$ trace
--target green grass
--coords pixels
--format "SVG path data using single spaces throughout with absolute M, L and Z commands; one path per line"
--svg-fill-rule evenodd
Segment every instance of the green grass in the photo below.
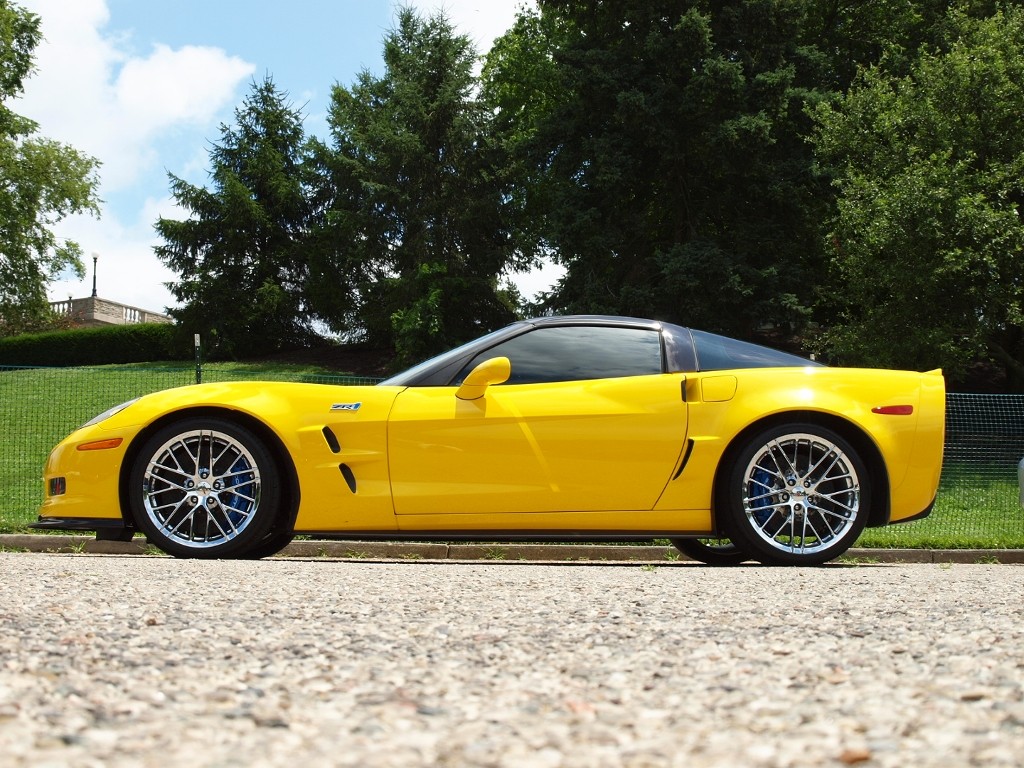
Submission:
M 166 372 L 125 371 L 120 369 L 83 370 L 27 369 L 0 372 L 0 424 L 5 438 L 0 447 L 0 488 L 4 489 L 0 503 L 0 532 L 19 531 L 35 519 L 36 507 L 42 500 L 42 468 L 50 449 L 75 428 L 106 409 L 140 394 L 187 383 L 188 377 Z
M 865 530 L 855 546 L 875 548 L 929 548 L 934 549 L 1003 548 L 1024 549 L 1024 512 L 1018 504 L 1018 487 L 1015 481 L 968 474 L 962 471 L 950 472 L 950 478 L 943 481 L 936 504 L 931 514 L 923 520 Z
M 149 364 L 73 369 L 0 369 L 0 429 L 5 438 L 0 444 L 0 533 L 23 532 L 35 520 L 43 495 L 41 476 L 45 459 L 54 445 L 78 426 L 108 408 L 145 393 L 194 383 L 194 366 Z M 1024 511 L 1019 507 L 1016 480 L 1012 470 L 996 478 L 991 468 L 980 464 L 945 467 L 943 483 L 935 509 L 926 520 L 864 531 L 857 544 L 861 548 L 1024 548 Z M 335 372 L 306 365 L 231 363 L 204 364 L 204 381 L 220 381 L 244 378 L 332 383 L 373 383 L 373 379 L 347 380 Z M 487 555 L 496 559 L 501 548 Z

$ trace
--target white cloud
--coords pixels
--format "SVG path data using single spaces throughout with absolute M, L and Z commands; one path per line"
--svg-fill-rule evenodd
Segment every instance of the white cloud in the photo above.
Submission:
M 180 206 L 174 198 L 168 196 L 160 198 L 146 198 L 135 224 L 139 229 L 152 228 L 159 217 L 175 220 L 183 220 L 190 217 L 191 212 Z
M 135 131 L 147 135 L 184 122 L 204 124 L 209 123 L 225 103 L 231 100 L 239 83 L 253 73 L 254 66 L 234 57 L 228 57 L 222 50 L 208 47 L 187 46 L 174 50 L 164 45 L 157 45 L 149 57 L 131 59 L 125 62 L 114 86 L 116 108 L 119 113 L 133 118 Z
M 93 255 L 98 255 L 98 292 L 101 297 L 152 311 L 160 311 L 176 302 L 163 284 L 174 280 L 176 276 L 154 257 L 152 248 L 158 241 L 153 231 L 154 218 L 126 225 L 107 216 L 101 221 L 82 217 L 63 223 L 57 230 L 64 237 L 71 237 L 81 244 L 87 273 L 84 279 L 79 280 L 72 275 L 52 282 L 48 292 L 52 300 L 60 300 L 72 296 L 78 298 L 91 295 L 93 268 Z M 142 208 L 144 216 L 157 208 L 156 204 Z
M 36 50 L 37 73 L 26 82 L 26 94 L 14 110 L 39 122 L 42 135 L 68 143 L 102 162 L 100 196 L 113 201 L 104 205 L 102 221 L 83 216 L 71 217 L 54 227 L 58 236 L 77 241 L 85 251 L 87 278 L 55 281 L 48 292 L 53 299 L 90 295 L 92 282 L 92 254 L 99 253 L 98 286 L 102 297 L 151 310 L 161 310 L 175 301 L 163 284 L 177 277 L 157 261 L 152 248 L 160 242 L 152 227 L 159 215 L 181 220 L 186 215 L 167 197 L 166 168 L 179 176 L 198 183 L 208 164 L 208 141 L 227 111 L 238 102 L 240 90 L 257 69 L 254 65 L 215 47 L 157 45 L 147 50 L 136 50 L 130 32 L 108 28 L 111 20 L 106 0 L 19 0 L 20 4 L 41 16 L 44 41 Z M 413 5 L 425 15 L 442 9 L 457 29 L 473 38 L 481 54 L 511 26 L 522 0 L 414 0 Z M 548 271 L 513 277 L 527 295 L 548 286 L 557 273 Z M 401 3 L 389 0 L 393 9 Z
M 102 186 L 105 193 L 129 186 L 154 165 L 158 155 L 152 143 L 163 135 L 182 126 L 206 126 L 227 105 L 233 103 L 240 83 L 253 74 L 255 66 L 216 48 L 188 46 L 177 49 L 158 44 L 145 57 L 127 54 L 127 37 L 103 31 L 110 17 L 104 0 L 27 0 L 25 6 L 41 16 L 44 41 L 36 51 L 37 73 L 25 83 L 25 96 L 16 109 L 39 122 L 43 134 L 69 143 L 102 161 Z

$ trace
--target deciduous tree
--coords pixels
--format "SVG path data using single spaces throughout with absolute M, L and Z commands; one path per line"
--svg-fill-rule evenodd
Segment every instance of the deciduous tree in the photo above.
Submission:
M 1008 371 L 1011 388 L 1024 389 L 1024 224 L 1020 221 L 1024 197 L 1024 137 L 1019 120 L 1024 111 L 1024 11 L 1015 8 L 981 21 L 956 12 L 948 20 L 948 38 L 941 46 L 925 48 L 904 77 L 891 76 L 883 65 L 866 71 L 843 100 L 817 109 L 816 149 L 835 174 L 839 199 L 830 237 L 834 271 L 827 297 L 834 310 L 824 342 L 827 349 L 844 362 L 919 368 L 942 366 L 956 378 L 978 355 L 998 361 Z
M 532 72 L 556 92 L 547 109 L 523 108 L 536 124 L 521 147 L 530 149 L 533 172 L 525 177 L 534 197 L 543 201 L 541 236 L 567 273 L 545 303 L 552 310 L 649 315 L 745 335 L 767 323 L 798 326 L 808 311 L 820 262 L 817 225 L 825 203 L 802 132 L 809 124 L 801 110 L 818 96 L 800 82 L 810 64 L 800 40 L 804 18 L 801 4 L 755 0 L 718 3 L 627 0 L 612 4 L 585 4 L 543 0 L 538 24 L 520 24 L 500 43 L 488 74 L 498 82 Z M 542 69 L 524 60 L 540 47 L 534 40 L 538 29 L 552 41 Z M 530 89 L 506 90 L 504 108 L 514 112 L 518 106 L 511 97 Z
M 0 0 L 0 336 L 42 327 L 50 318 L 46 289 L 50 280 L 63 270 L 71 269 L 82 275 L 81 250 L 77 243 L 56 237 L 53 226 L 68 215 L 86 212 L 98 215 L 97 174 L 98 162 L 67 145 L 39 136 L 36 123 L 13 112 L 9 103 L 23 92 L 23 83 L 33 70 L 33 53 L 40 40 L 40 18 L 8 0 Z

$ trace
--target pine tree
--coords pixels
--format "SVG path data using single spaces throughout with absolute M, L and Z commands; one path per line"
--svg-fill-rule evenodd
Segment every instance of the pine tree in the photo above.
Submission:
M 372 341 L 393 345 L 405 361 L 429 355 L 512 320 L 517 296 L 498 282 L 504 272 L 529 260 L 518 250 L 507 219 L 508 183 L 503 174 L 505 157 L 490 132 L 491 115 L 477 95 L 473 48 L 467 37 L 457 34 L 442 14 L 424 21 L 409 8 L 399 11 L 396 28 L 384 39 L 385 74 L 378 78 L 364 70 L 351 89 L 336 85 L 330 110 L 331 146 L 319 149 L 326 186 L 332 197 L 320 239 L 312 296 L 337 331 L 357 324 Z M 330 290 L 338 282 L 355 288 L 355 294 Z
M 185 333 L 203 333 L 220 356 L 237 356 L 303 345 L 317 338 L 313 330 L 314 319 L 305 296 L 309 259 L 308 248 L 317 213 L 307 181 L 309 154 L 301 116 L 269 77 L 255 84 L 235 115 L 235 126 L 221 125 L 220 140 L 210 151 L 212 189 L 198 187 L 170 174 L 172 197 L 192 215 L 182 221 L 161 218 L 155 227 L 165 242 L 154 250 L 160 259 L 180 276 L 170 289 L 183 306 L 171 312 Z

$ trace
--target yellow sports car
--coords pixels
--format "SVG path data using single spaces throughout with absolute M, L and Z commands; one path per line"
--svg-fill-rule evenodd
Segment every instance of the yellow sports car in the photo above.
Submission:
M 151 394 L 109 410 L 70 435 L 49 456 L 38 528 L 96 530 L 101 538 L 123 538 L 141 530 L 152 544 L 177 557 L 254 559 L 278 552 L 297 534 L 351 538 L 625 540 L 668 538 L 685 554 L 708 563 L 819 564 L 843 554 L 865 527 L 907 521 L 929 514 L 939 483 L 944 431 L 944 381 L 940 373 L 831 368 L 775 350 L 662 322 L 620 317 L 570 316 L 525 320 L 438 356 L 372 387 L 249 382 L 193 385 Z

